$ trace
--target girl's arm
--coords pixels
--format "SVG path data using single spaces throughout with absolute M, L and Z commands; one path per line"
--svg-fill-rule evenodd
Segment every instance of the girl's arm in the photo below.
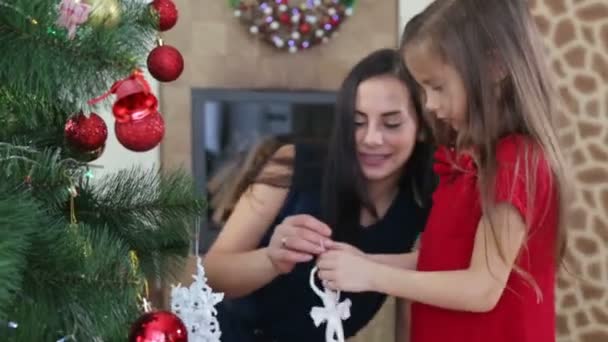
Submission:
M 380 264 L 386 265 L 397 268 L 415 270 L 416 268 L 418 257 L 418 250 L 409 253 L 393 254 L 373 254 L 365 253 L 353 246 L 342 242 L 329 242 L 331 243 L 327 246 L 330 250 L 347 252 L 355 255 L 364 256 L 368 259 Z
M 368 259 L 377 263 L 380 264 L 400 269 L 411 270 L 415 270 L 417 265 L 418 255 L 418 251 L 408 253 L 400 254 L 367 254 Z
M 494 224 L 498 239 L 494 239 L 487 217 L 482 217 L 477 229 L 470 267 L 465 269 L 452 271 L 422 272 L 405 270 L 373 262 L 360 257 L 334 251 L 323 254 L 319 262 L 319 277 L 328 281 L 328 285 L 345 291 L 375 291 L 447 309 L 476 312 L 486 312 L 493 309 L 501 296 L 514 263 L 524 241 L 526 226 L 517 210 L 511 204 L 501 203 L 496 208 Z

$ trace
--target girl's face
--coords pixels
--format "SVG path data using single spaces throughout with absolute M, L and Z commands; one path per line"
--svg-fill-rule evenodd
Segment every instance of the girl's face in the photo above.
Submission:
M 399 177 L 416 144 L 418 127 L 417 117 L 410 96 L 410 92 L 404 83 L 395 77 L 390 75 L 372 77 L 360 83 L 357 90 L 355 113 L 355 134 L 357 157 L 364 175 L 369 181 L 380 181 L 395 177 Z
M 436 118 L 445 122 L 455 130 L 458 131 L 464 127 L 466 123 L 467 111 L 467 101 L 466 90 L 462 78 L 456 69 L 452 66 L 446 63 L 443 58 L 433 51 L 433 49 L 428 42 L 411 44 L 406 47 L 404 57 L 406 66 L 412 75 L 423 90 L 423 103 L 427 111 Z

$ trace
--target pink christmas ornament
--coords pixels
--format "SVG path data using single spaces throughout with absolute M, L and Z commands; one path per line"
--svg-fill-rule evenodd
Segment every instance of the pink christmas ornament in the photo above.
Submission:
M 91 10 L 91 6 L 85 3 L 81 3 L 80 0 L 62 0 L 58 8 L 59 16 L 56 22 L 57 26 L 65 28 L 68 30 L 68 39 L 74 39 L 77 27 L 87 21 Z

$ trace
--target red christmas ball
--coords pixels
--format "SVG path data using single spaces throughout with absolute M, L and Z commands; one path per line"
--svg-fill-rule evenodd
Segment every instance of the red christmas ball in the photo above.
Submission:
M 299 29 L 300 33 L 304 34 L 308 34 L 311 30 L 311 25 L 307 23 L 302 23 L 299 27 Z
M 65 138 L 71 147 L 81 152 L 89 152 L 97 150 L 104 146 L 108 135 L 107 127 L 103 119 L 95 113 L 91 113 L 89 117 L 85 116 L 82 112 L 68 119 L 64 127 Z
M 155 312 L 150 312 L 143 315 L 132 325 L 129 337 L 129 342 L 187 342 L 187 329 L 183 322 L 173 313 L 166 311 L 157 311 Z
M 151 4 L 158 13 L 159 17 L 159 31 L 166 31 L 172 28 L 176 23 L 178 19 L 178 11 L 175 5 L 172 0 L 154 0 Z
M 86 162 L 87 163 L 97 159 L 102 155 L 105 149 L 105 145 L 102 145 L 101 147 L 95 150 L 91 151 L 80 151 L 73 149 L 70 150 L 70 154 L 73 158 L 82 162 Z
M 150 53 L 147 60 L 147 64 L 150 74 L 158 80 L 162 82 L 169 82 L 178 78 L 182 73 L 184 66 L 183 58 L 180 52 L 174 47 L 167 45 L 159 46 L 153 49 Z
M 341 21 L 339 16 L 335 15 L 329 19 L 329 23 L 333 26 L 335 27 L 339 25 L 340 25 Z
M 291 15 L 289 13 L 285 12 L 279 15 L 279 21 L 284 24 L 288 24 L 291 23 Z
M 112 107 L 113 113 L 117 121 L 124 122 L 132 120 L 137 120 L 156 112 L 158 108 L 158 102 L 156 97 L 151 93 L 140 92 L 122 98 L 116 101 Z
M 117 139 L 125 148 L 137 152 L 147 151 L 157 146 L 164 136 L 164 121 L 160 113 L 156 112 L 137 120 L 132 120 L 124 122 L 116 121 L 115 124 L 115 131 Z

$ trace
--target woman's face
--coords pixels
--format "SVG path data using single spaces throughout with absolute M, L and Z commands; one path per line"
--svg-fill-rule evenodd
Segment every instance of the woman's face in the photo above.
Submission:
M 355 136 L 357 156 L 365 178 L 370 181 L 379 181 L 399 177 L 417 142 L 418 122 L 409 90 L 402 81 L 391 75 L 372 77 L 360 83 L 357 92 L 354 117 L 355 127 Z

